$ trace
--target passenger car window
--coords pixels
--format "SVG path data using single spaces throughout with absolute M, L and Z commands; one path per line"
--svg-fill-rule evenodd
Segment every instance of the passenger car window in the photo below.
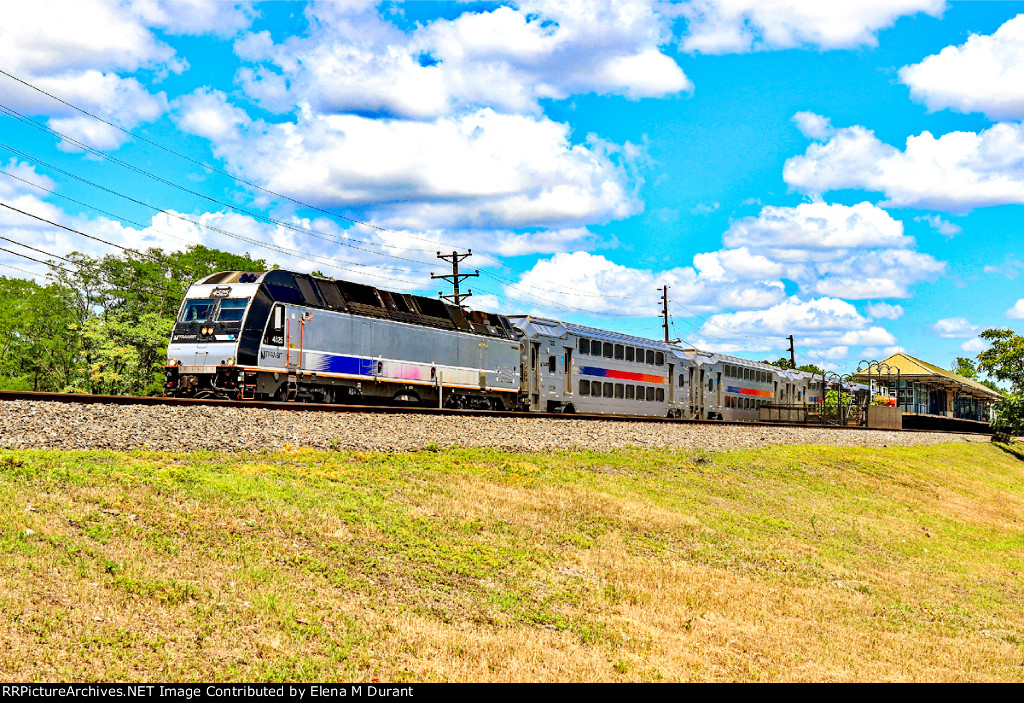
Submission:
M 581 338 L 579 340 L 579 352 L 582 354 L 590 354 L 590 340 Z
M 625 399 L 635 399 L 635 386 L 631 385 L 626 385 L 625 390 Z
M 603 396 L 606 398 L 613 398 L 613 384 L 609 382 L 603 383 Z
M 626 347 L 625 352 L 625 360 L 630 362 L 634 361 L 635 357 L 635 348 L 631 347 Z
M 556 371 L 556 356 L 549 356 L 548 369 L 549 373 L 554 374 Z
M 582 395 L 590 395 L 590 382 L 587 380 L 579 380 L 579 393 Z
M 655 362 L 657 366 L 663 366 L 665 362 L 664 352 L 657 352 L 656 355 L 656 362 Z
M 655 360 L 655 355 L 653 350 L 646 350 L 646 363 L 652 365 L 654 364 Z
M 624 384 L 616 383 L 614 389 L 615 398 L 621 399 L 624 398 Z
M 665 392 L 663 388 L 656 388 L 656 402 L 663 402 L 665 399 Z
M 609 342 L 604 342 L 604 352 L 603 356 L 606 358 L 613 358 L 613 344 Z
M 624 346 L 620 344 L 616 344 L 614 347 L 614 358 L 621 361 L 624 357 Z
M 646 397 L 647 401 L 654 401 L 655 395 L 655 391 L 654 387 L 650 386 L 646 388 Z

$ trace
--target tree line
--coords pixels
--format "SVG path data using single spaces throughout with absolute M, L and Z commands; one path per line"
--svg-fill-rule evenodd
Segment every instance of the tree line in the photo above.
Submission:
M 94 258 L 77 252 L 68 256 L 65 263 L 52 264 L 47 284 L 16 278 L 0 277 L 0 390 L 23 390 L 135 395 L 159 395 L 162 391 L 162 368 L 175 316 L 189 285 L 199 278 L 221 270 L 266 270 L 265 261 L 195 245 L 182 252 L 165 252 L 156 248 Z

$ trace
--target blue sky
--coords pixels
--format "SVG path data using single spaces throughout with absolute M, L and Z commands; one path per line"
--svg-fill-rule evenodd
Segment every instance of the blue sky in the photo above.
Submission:
M 976 333 L 988 327 L 1019 327 L 1024 316 L 1024 254 L 1019 253 L 1024 178 L 1024 3 L 897 0 L 834 4 L 796 0 L 693 0 L 689 2 L 342 3 L 114 2 L 24 2 L 0 25 L 0 69 L 160 146 L 123 133 L 0 74 L 0 202 L 124 246 L 177 248 L 200 243 L 389 288 L 437 294 L 428 274 L 444 270 L 434 251 L 472 248 L 474 306 L 547 315 L 653 337 L 661 336 L 658 286 L 670 285 L 672 335 L 700 347 L 761 359 L 782 356 L 788 334 L 796 335 L 799 360 L 845 369 L 900 349 L 942 365 L 984 349 Z M 56 255 L 117 251 L 3 207 L 2 236 Z M 44 267 L 0 250 L 0 275 L 41 275 Z M 40 254 L 7 242 L 2 246 L 34 257 Z

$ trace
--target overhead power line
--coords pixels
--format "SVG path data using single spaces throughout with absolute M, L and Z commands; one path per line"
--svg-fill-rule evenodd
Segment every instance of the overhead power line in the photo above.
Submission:
M 51 262 L 43 261 L 27 255 L 1 247 L 0 246 L 0 251 L 6 252 L 15 256 L 43 265 L 61 269 L 68 273 L 74 273 L 63 266 Z

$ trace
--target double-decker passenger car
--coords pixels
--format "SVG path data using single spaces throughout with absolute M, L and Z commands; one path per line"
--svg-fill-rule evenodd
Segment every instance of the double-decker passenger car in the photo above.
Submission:
M 509 316 L 509 320 L 523 338 L 522 367 L 522 405 L 533 411 L 674 417 L 682 416 L 680 398 L 686 394 L 686 387 L 678 384 L 680 364 L 670 345 L 642 338 L 554 320 L 530 316 Z
M 260 272 L 223 272 L 209 276 L 189 288 L 171 335 L 164 385 L 170 395 L 336 402 L 347 400 L 415 401 L 457 407 L 511 409 L 518 400 L 521 345 L 505 317 L 478 311 L 467 311 L 430 298 L 387 291 L 355 283 L 323 279 L 283 270 Z

